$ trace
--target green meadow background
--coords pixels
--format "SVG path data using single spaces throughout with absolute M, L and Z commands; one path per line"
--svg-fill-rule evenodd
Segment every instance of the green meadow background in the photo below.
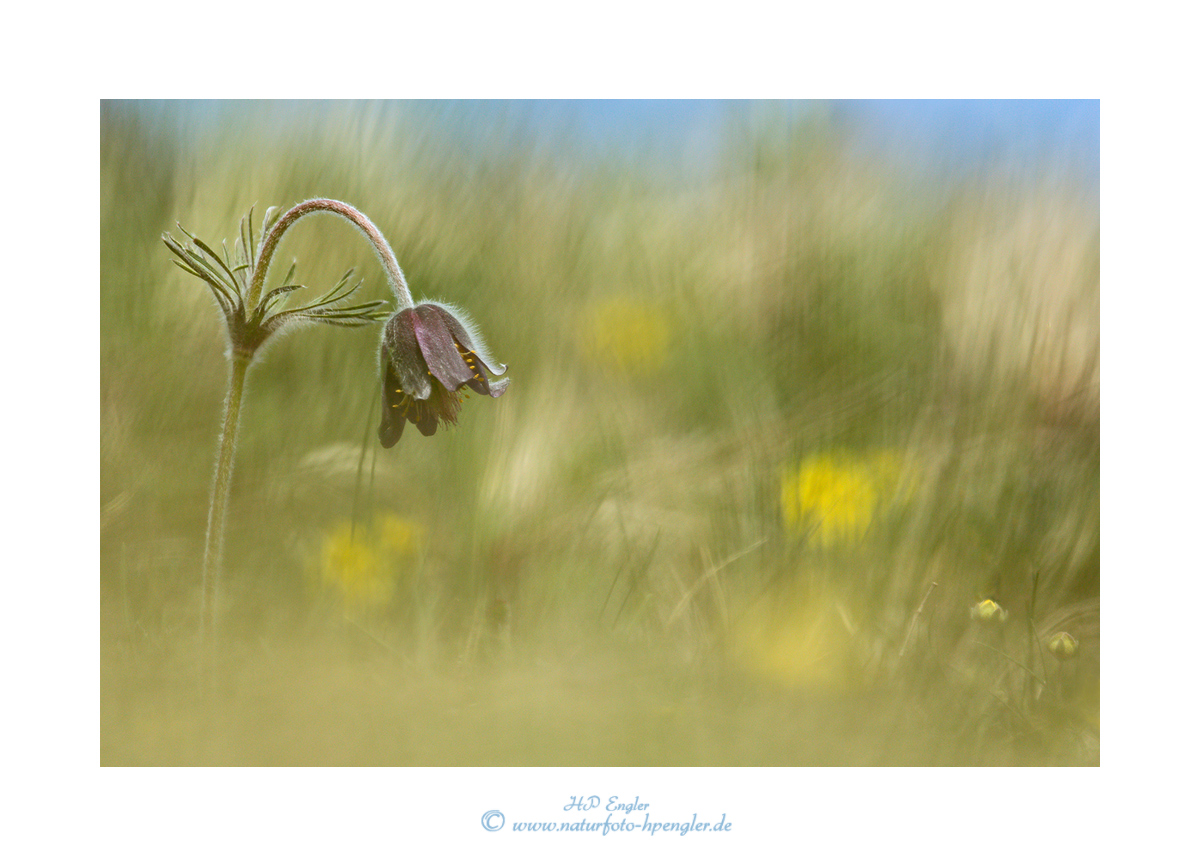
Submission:
M 450 104 L 105 104 L 101 108 L 101 760 L 103 764 L 636 765 L 1099 764 L 1099 222 L 1097 196 L 1054 174 L 975 172 L 937 181 L 856 147 L 835 112 L 733 105 L 706 170 L 689 172 L 658 158 L 598 153 L 570 135 L 543 136 L 519 114 Z M 347 200 L 368 215 L 391 241 L 415 296 L 450 301 L 468 310 L 513 381 L 505 396 L 466 401 L 458 425 L 425 439 L 410 425 L 394 450 L 379 448 L 378 329 L 312 328 L 285 335 L 251 369 L 232 487 L 214 684 L 201 687 L 198 635 L 201 555 L 227 372 L 223 323 L 205 285 L 174 267 L 160 236 L 182 226 L 213 246 L 236 239 L 240 216 L 319 195 Z M 379 264 L 355 229 L 332 215 L 315 215 L 284 237 L 270 279 L 277 284 L 292 261 L 314 297 L 354 265 L 367 299 L 389 297 Z M 1048 645 L 1062 631 L 1078 650 L 1062 659 Z

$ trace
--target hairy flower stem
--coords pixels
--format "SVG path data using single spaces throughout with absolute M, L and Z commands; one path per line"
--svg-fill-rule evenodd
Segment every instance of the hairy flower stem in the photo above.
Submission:
M 256 307 L 261 296 L 266 277 L 276 246 L 288 228 L 304 217 L 324 211 L 340 215 L 357 227 L 372 245 L 384 269 L 389 285 L 401 308 L 413 306 L 413 300 L 395 255 L 387 241 L 372 222 L 362 213 L 347 203 L 330 199 L 310 199 L 296 205 L 280 216 L 271 228 L 263 242 L 260 254 L 256 263 L 247 298 L 247 307 Z
M 234 352 L 231 359 L 229 384 L 225 407 L 225 417 L 219 441 L 216 471 L 208 516 L 205 549 L 202 571 L 201 636 L 203 655 L 210 665 L 215 648 L 217 591 L 220 575 L 226 517 L 245 381 L 252 356 L 239 352 Z

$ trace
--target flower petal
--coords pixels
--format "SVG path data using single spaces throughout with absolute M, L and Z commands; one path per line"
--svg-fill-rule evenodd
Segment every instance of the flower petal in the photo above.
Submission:
M 476 375 L 463 358 L 452 334 L 444 311 L 432 305 L 423 304 L 415 308 L 415 334 L 428 370 L 450 392 L 456 391 L 460 386 L 472 380 Z
M 490 372 L 494 374 L 503 374 L 508 367 L 493 360 L 487 347 L 469 315 L 455 306 L 439 302 L 423 302 L 422 307 L 433 308 L 441 317 L 453 337 L 464 349 L 477 355 Z
M 416 423 L 419 431 L 425 436 L 431 436 L 437 431 L 438 420 L 436 414 L 432 412 L 421 413 Z
M 432 369 L 426 365 L 414 327 L 419 321 L 414 310 L 410 308 L 398 312 L 388 322 L 384 330 L 383 346 L 387 349 L 388 358 L 383 358 L 383 362 L 390 360 L 390 368 L 394 371 L 402 391 L 417 400 L 425 400 L 431 395 L 431 385 L 427 372 Z
M 488 377 L 484 363 L 474 352 L 462 350 L 460 346 L 463 359 L 472 373 L 472 378 L 465 384 L 480 395 L 498 397 L 502 394 L 507 386 L 507 379 L 501 383 L 490 383 Z
M 381 445 L 385 448 L 391 448 L 398 442 L 402 434 L 406 420 L 402 405 L 403 395 L 386 347 L 380 346 L 380 364 L 382 372 L 382 420 L 379 428 L 378 435 Z
M 507 378 L 495 381 L 489 381 L 481 377 L 468 381 L 467 385 L 478 394 L 497 398 L 505 392 L 509 384 L 510 380 Z

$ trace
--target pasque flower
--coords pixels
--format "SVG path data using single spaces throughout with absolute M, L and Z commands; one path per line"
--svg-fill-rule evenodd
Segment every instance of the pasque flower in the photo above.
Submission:
M 201 581 L 201 632 L 205 667 L 211 675 L 215 657 L 217 590 L 236 445 L 247 375 L 256 354 L 276 335 L 297 326 L 314 323 L 353 327 L 366 325 L 389 318 L 383 300 L 344 303 L 362 284 L 349 286 L 350 271 L 328 292 L 310 303 L 287 307 L 283 301 L 304 286 L 292 283 L 294 265 L 278 288 L 267 290 L 266 281 L 276 249 L 288 229 L 311 214 L 330 213 L 349 221 L 372 244 L 399 309 L 386 325 L 381 350 L 384 402 L 379 438 L 385 448 L 396 444 L 406 421 L 412 421 L 424 435 L 433 435 L 439 422 L 455 423 L 464 385 L 481 394 L 497 397 L 507 388 L 508 380 L 490 381 L 506 369 L 492 361 L 468 317 L 448 305 L 427 302 L 416 306 L 393 250 L 375 225 L 361 212 L 349 204 L 331 199 L 307 199 L 281 213 L 271 208 L 256 239 L 250 217 L 243 219 L 232 257 L 223 243 L 221 254 L 190 233 L 182 244 L 169 235 L 162 236 L 180 268 L 207 283 L 226 321 L 228 336 L 229 382 L 208 517 Z M 358 557 L 358 567 L 369 562 Z
M 470 319 L 461 311 L 449 305 L 432 302 L 400 310 L 385 325 L 380 352 L 382 391 L 382 419 L 378 434 L 383 447 L 390 448 L 400 440 L 406 421 L 412 422 L 424 436 L 434 435 L 440 422 L 455 424 L 465 387 L 481 395 L 499 397 L 507 388 L 509 379 L 489 379 L 505 372 L 506 367 L 493 361 Z
M 242 219 L 232 256 L 222 241 L 220 252 L 180 227 L 188 239 L 182 243 L 165 233 L 162 238 L 180 268 L 207 284 L 224 317 L 228 336 L 229 382 L 209 510 L 201 581 L 201 630 L 206 668 L 214 661 L 216 603 L 225 523 L 238 429 L 247 375 L 255 356 L 273 337 L 299 325 L 324 324 L 348 327 L 364 326 L 388 318 L 384 300 L 345 303 L 362 284 L 349 285 L 352 269 L 328 292 L 311 302 L 287 308 L 285 300 L 304 286 L 293 282 L 294 264 L 280 286 L 267 291 L 266 280 L 277 246 L 287 230 L 299 220 L 320 212 L 334 213 L 352 222 L 374 247 L 398 301 L 412 303 L 404 279 L 390 247 L 371 221 L 347 203 L 326 199 L 308 199 L 287 210 L 269 209 L 256 238 L 251 213 Z

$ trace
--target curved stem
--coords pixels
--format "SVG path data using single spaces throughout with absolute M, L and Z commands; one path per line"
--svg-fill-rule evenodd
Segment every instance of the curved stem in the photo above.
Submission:
M 202 664 L 211 667 L 214 662 L 216 610 L 225 524 L 244 387 L 251 355 L 235 351 L 231 354 L 230 377 L 225 407 L 225 417 L 219 443 L 216 472 L 208 517 L 202 575 L 201 624 Z
M 402 271 L 390 246 L 378 229 L 365 215 L 349 204 L 334 199 L 310 199 L 293 206 L 276 221 L 264 239 L 255 267 L 246 301 L 247 310 L 255 310 L 261 297 L 265 280 L 275 249 L 283 235 L 295 222 L 311 214 L 326 211 L 340 215 L 356 226 L 372 245 L 384 269 L 390 287 L 397 300 L 398 308 L 403 309 L 413 306 L 413 300 Z

